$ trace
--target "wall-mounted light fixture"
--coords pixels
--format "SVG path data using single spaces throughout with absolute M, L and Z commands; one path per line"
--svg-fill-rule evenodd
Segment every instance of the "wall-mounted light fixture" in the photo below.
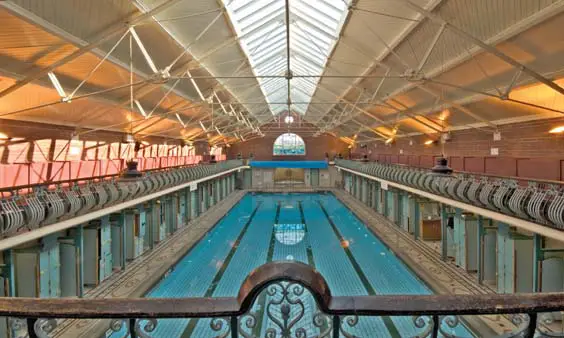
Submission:
M 564 125 L 560 126 L 553 128 L 548 132 L 550 133 L 563 133 L 564 131 Z
M 394 139 L 393 137 L 388 139 L 385 141 L 385 144 L 389 144 L 393 143 Z
M 423 143 L 426 145 L 432 145 L 437 143 L 437 141 L 435 140 L 428 140 Z

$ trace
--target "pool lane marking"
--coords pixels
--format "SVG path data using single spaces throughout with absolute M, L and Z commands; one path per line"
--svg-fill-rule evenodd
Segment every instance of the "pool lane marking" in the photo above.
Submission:
M 214 277 L 209 287 L 205 293 L 203 297 L 211 297 L 228 266 L 236 251 L 241 241 L 248 229 L 253 219 L 262 203 L 262 201 L 259 201 L 244 226 L 225 259 L 223 264 Z M 198 318 L 191 320 L 181 336 L 183 338 L 190 338 L 199 320 Z
M 353 267 L 357 273 L 360 279 L 366 290 L 369 295 L 377 295 L 376 290 L 372 286 L 352 253 L 348 247 L 341 245 L 343 249 L 348 257 Z M 390 316 L 379 316 L 382 320 L 387 328 L 391 336 L 400 338 L 401 336 L 397 328 L 393 322 Z M 319 199 L 318 202 L 322 211 L 326 217 L 334 232 L 342 244 L 345 239 L 342 235 L 333 221 L 330 217 L 327 211 Z
M 275 237 L 275 229 L 273 229 L 271 236 L 266 262 L 270 262 L 272 259 L 274 251 Z M 276 209 L 276 211 L 273 228 L 278 224 L 280 215 L 281 207 L 281 203 L 282 202 L 278 201 Z
M 308 265 L 313 266 L 311 267 L 315 268 L 315 265 L 314 258 L 309 237 L 310 235 L 307 226 L 303 209 L 302 202 L 303 201 L 298 201 L 299 212 L 300 212 L 301 221 L 304 225 L 304 229 L 305 235 L 307 241 L 306 248 L 307 257 L 308 261 Z
M 257 300 L 257 303 L 262 305 L 258 311 L 256 316 L 257 318 L 257 324 L 254 329 L 253 333 L 255 337 L 259 337 L 262 330 L 264 311 L 266 304 L 267 297 L 265 292 L 261 292 Z M 274 248 L 276 240 L 275 232 L 273 228 L 271 235 L 269 247 L 266 260 L 266 263 L 271 262 L 273 257 L 274 252 Z M 279 200 L 277 204 L 275 219 L 274 220 L 274 225 L 278 224 L 280 215 L 281 207 L 281 203 Z

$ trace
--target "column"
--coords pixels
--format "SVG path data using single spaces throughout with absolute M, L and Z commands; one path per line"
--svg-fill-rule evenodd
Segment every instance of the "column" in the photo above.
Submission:
M 185 219 L 184 221 L 186 225 L 192 218 L 191 207 L 191 196 L 190 189 L 188 188 L 184 190 L 183 193 L 185 197 Z
M 498 293 L 514 293 L 514 256 L 513 258 L 514 250 L 514 243 L 510 236 L 510 226 L 504 223 L 498 222 L 497 241 L 497 285 Z
M 145 237 L 147 222 L 147 212 L 144 205 L 141 204 L 137 206 L 138 219 L 136 221 L 138 221 L 136 234 L 135 239 L 135 249 L 136 247 L 135 257 L 140 256 L 146 250 Z
M 362 177 L 361 182 L 361 201 L 366 205 L 368 202 L 368 181 L 366 178 Z
M 112 274 L 113 268 L 112 243 L 112 226 L 110 220 L 110 216 L 106 215 L 101 218 L 100 229 L 100 254 L 99 261 L 100 259 L 99 268 L 98 279 L 101 281 L 107 278 Z M 83 257 L 82 261 L 84 262 L 84 252 L 85 254 L 84 246 L 85 234 L 85 229 L 82 229 L 82 248 Z M 81 278 L 84 280 L 84 277 Z M 84 276 L 84 270 L 83 273 Z
M 215 179 L 216 191 L 216 204 L 222 200 L 223 199 L 222 194 L 222 183 L 223 177 L 222 177 Z
M 170 217 L 169 228 L 169 234 L 173 234 L 178 229 L 179 215 L 178 217 L 179 212 L 178 207 L 178 199 L 179 197 L 177 193 L 174 193 L 170 195 L 168 202 L 168 208 Z
M 78 225 L 77 227 L 69 230 L 69 236 L 58 237 L 60 254 L 60 288 L 62 297 L 82 297 L 82 291 L 83 287 L 82 283 L 82 248 L 81 250 L 82 240 L 81 236 L 82 232 L 82 225 Z
M 389 205 L 388 195 L 389 191 L 386 189 L 382 189 L 381 211 L 381 212 L 387 219 L 389 215 L 388 211 L 388 203 Z
M 397 224 L 398 222 L 398 218 L 397 213 L 398 215 L 397 200 L 397 191 L 389 189 L 386 194 L 387 198 L 387 209 L 386 214 L 388 219 L 394 223 Z
M 15 292 L 16 288 L 15 279 L 14 249 L 9 249 L 2 252 L 4 266 L 1 267 L 1 274 L 4 279 L 8 281 L 7 289 L 5 293 L 7 297 L 12 297 L 16 296 Z
M 217 187 L 217 182 L 215 179 L 211 179 L 213 180 L 208 181 L 209 201 L 209 207 L 211 207 L 215 205 L 217 201 L 217 192 L 216 185 Z
M 412 196 L 413 197 L 409 199 L 409 220 L 410 230 L 414 235 L 414 239 L 419 239 L 420 235 L 420 209 L 419 202 L 416 198 Z
M 381 195 L 380 182 L 376 181 L 374 183 L 374 202 L 375 204 L 373 209 L 379 213 L 381 213 Z
M 478 233 L 477 248 L 476 248 L 478 256 L 477 263 L 477 275 L 479 284 L 482 284 L 484 279 L 484 259 L 483 255 L 484 229 L 483 218 L 480 214 L 477 219 L 477 231 Z
M 190 192 L 190 199 L 191 219 L 193 220 L 198 217 L 199 213 L 199 204 L 200 206 L 199 200 L 199 196 L 198 189 L 191 191 Z
M 543 246 L 543 237 L 538 234 L 534 234 L 533 241 L 534 250 L 533 253 L 533 292 L 541 292 L 540 277 L 540 265 L 542 264 L 543 256 L 542 248 Z
M 76 250 L 77 261 L 76 265 L 77 271 L 77 276 L 78 281 L 77 285 L 78 289 L 76 294 L 80 299 L 84 294 L 84 272 L 83 261 L 84 263 L 83 257 L 84 243 L 83 239 L 84 235 L 84 228 L 82 224 L 77 226 L 74 235 L 74 246 Z
M 177 213 L 178 211 L 178 217 L 177 228 L 181 228 L 182 227 L 186 224 L 187 220 L 186 194 L 185 189 L 182 190 L 178 192 L 177 191 L 178 205 L 177 203 L 178 208 Z
M 128 262 L 135 258 L 135 215 L 136 209 L 128 209 L 123 212 L 124 222 L 124 227 L 123 225 L 125 235 L 124 246 L 125 257 L 125 261 Z
M 160 237 L 160 219 L 159 212 L 160 206 L 157 202 L 157 200 L 151 200 L 149 203 L 150 210 L 148 216 L 148 222 L 149 226 L 147 239 L 150 240 L 149 245 L 152 250 L 157 242 L 158 244 Z
M 209 181 L 206 181 L 204 184 L 203 188 L 204 200 L 204 207 L 202 211 L 202 212 L 206 212 L 209 209 L 210 205 L 210 185 Z
M 407 192 L 400 192 L 400 197 L 401 197 L 398 202 L 399 215 L 400 219 L 400 224 L 401 228 L 407 232 L 409 231 L 409 197 Z
M 448 255 L 448 216 L 446 208 L 447 207 L 443 204 L 440 205 L 441 219 L 441 259 L 446 262 Z
M 482 254 L 483 270 L 483 281 L 490 284 L 494 284 L 496 282 L 497 266 L 497 229 L 491 225 L 492 221 L 489 219 L 482 219 L 484 233 L 483 236 Z
M 61 296 L 60 281 L 60 249 L 58 237 L 62 234 L 58 233 L 55 233 L 42 238 L 41 241 L 41 248 L 39 253 L 40 283 L 40 298 L 57 298 Z
M 455 264 L 465 269 L 466 267 L 466 231 L 462 217 L 462 209 L 456 209 L 454 216 L 454 237 L 455 259 Z
M 354 190 L 355 194 L 354 195 L 356 199 L 361 200 L 361 186 L 360 177 L 356 175 L 354 175 Z

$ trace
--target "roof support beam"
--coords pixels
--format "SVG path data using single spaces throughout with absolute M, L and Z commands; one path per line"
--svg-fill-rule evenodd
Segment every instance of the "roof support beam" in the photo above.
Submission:
M 446 24 L 442 24 L 439 28 L 434 37 L 425 54 L 421 60 L 419 64 L 417 69 L 417 73 L 420 73 L 424 67 L 428 60 L 431 54 L 435 48 L 446 27 Z
M 134 27 L 130 27 L 129 30 L 131 34 L 136 42 L 143 55 L 146 62 L 153 72 L 153 73 L 157 73 L 159 71 L 158 70 L 155 64 L 145 47 L 137 33 Z
M 435 14 L 430 11 L 423 8 L 409 0 L 399 0 L 404 3 L 410 8 L 439 24 L 444 25 L 451 31 L 462 38 L 467 40 L 477 45 L 486 51 L 496 56 L 505 62 L 517 68 L 519 68 L 525 73 L 531 76 L 564 96 L 564 88 L 560 86 L 553 81 L 547 78 L 507 55 L 495 47 L 487 44 L 486 43 L 463 30 L 453 25 L 438 15 Z
M 91 43 L 81 47 L 69 55 L 36 72 L 27 75 L 26 77 L 0 92 L 0 98 L 1 98 L 19 89 L 27 84 L 44 76 L 55 69 L 73 60 L 98 47 L 110 39 L 128 29 L 136 24 L 148 19 L 168 8 L 180 1 L 181 0 L 167 0 L 162 3 L 151 10 L 145 13 L 132 17 L 128 17 L 123 21 L 101 32 L 93 37 Z M 4 2 L 0 2 L 0 6 L 8 7 L 10 5 Z

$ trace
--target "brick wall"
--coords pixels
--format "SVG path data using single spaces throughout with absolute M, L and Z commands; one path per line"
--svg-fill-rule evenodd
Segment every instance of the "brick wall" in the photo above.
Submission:
M 547 132 L 552 128 L 564 124 L 564 118 L 543 120 L 500 126 L 501 141 L 494 141 L 492 131 L 473 129 L 452 132 L 450 141 L 445 144 L 423 145 L 430 138 L 426 135 L 409 138 L 398 138 L 394 144 L 388 146 L 380 142 L 369 144 L 366 149 L 354 148 L 354 152 L 358 157 L 368 152 L 371 159 L 387 163 L 397 163 L 425 167 L 433 167 L 436 158 L 443 154 L 449 159 L 450 165 L 455 170 L 485 173 L 497 175 L 527 177 L 531 178 L 555 180 L 564 180 L 564 134 L 551 134 Z M 491 148 L 497 148 L 500 155 L 491 155 Z
M 347 144 L 332 136 L 323 135 L 318 137 L 304 137 L 304 141 L 306 145 L 306 156 L 273 156 L 273 144 L 276 138 L 268 136 L 263 138 L 259 138 L 235 144 L 227 149 L 227 158 L 230 159 L 236 158 L 237 154 L 241 153 L 244 157 L 248 157 L 251 152 L 256 160 L 321 160 L 325 159 L 325 152 L 329 153 L 330 158 L 333 158 L 336 154 L 341 153 L 344 157 L 348 152 Z

